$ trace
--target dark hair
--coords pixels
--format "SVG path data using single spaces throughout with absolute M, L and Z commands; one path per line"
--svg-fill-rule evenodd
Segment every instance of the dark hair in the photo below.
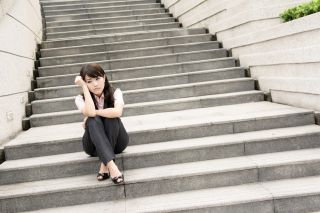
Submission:
M 114 89 L 109 82 L 107 77 L 105 74 L 105 72 L 100 65 L 92 63 L 90 64 L 83 65 L 80 71 L 80 75 L 85 82 L 85 76 L 87 76 L 93 78 L 100 77 L 104 77 L 105 75 L 105 83 L 103 91 L 104 97 L 105 97 L 104 102 L 104 108 L 114 107 L 114 96 L 113 98 Z M 98 109 L 98 105 L 95 98 L 94 99 L 94 94 L 90 92 L 90 94 L 94 103 L 96 109 Z M 82 93 L 82 95 L 84 99 L 84 95 Z

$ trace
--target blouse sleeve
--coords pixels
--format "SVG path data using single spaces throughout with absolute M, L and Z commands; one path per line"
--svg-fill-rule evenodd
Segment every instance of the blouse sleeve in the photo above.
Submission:
M 114 104 L 122 104 L 124 107 L 124 103 L 122 91 L 118 88 L 117 88 L 114 93 Z
M 85 103 L 83 98 L 82 95 L 78 95 L 77 97 L 76 95 L 75 102 L 75 103 L 79 111 L 83 111 L 82 110 L 84 107 Z

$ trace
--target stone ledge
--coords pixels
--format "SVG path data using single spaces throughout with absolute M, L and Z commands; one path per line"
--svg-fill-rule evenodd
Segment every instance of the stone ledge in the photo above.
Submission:
M 261 8 L 250 9 L 232 16 L 229 18 L 216 23 L 212 23 L 212 25 L 209 25 L 209 28 L 212 33 L 216 33 L 227 30 L 231 28 L 237 27 L 241 27 L 241 25 L 254 21 L 261 20 L 269 19 L 278 18 L 280 13 L 286 9 L 296 5 L 301 2 L 301 1 L 293 3 L 274 6 Z
M 302 92 L 296 92 L 280 90 L 271 89 L 271 91 L 273 102 L 289 105 L 299 107 L 310 109 L 318 111 L 319 112 L 315 112 L 315 121 L 318 126 L 320 123 L 320 112 L 319 114 L 320 108 L 320 95 L 318 94 L 314 94 Z
M 298 92 L 319 95 L 320 93 L 319 82 L 320 78 L 295 78 L 291 77 L 291 78 L 270 77 L 260 77 L 259 80 L 260 89 L 264 91 L 273 90 L 277 90 L 294 92 Z
M 278 51 L 262 53 L 257 53 L 249 55 L 240 55 L 239 57 L 241 64 L 241 66 L 265 66 L 269 65 L 288 64 L 314 63 L 319 63 L 320 61 L 320 45 L 316 45 L 316 46 L 305 47 L 292 49 L 287 49 Z
M 320 13 L 316 13 L 290 22 L 280 24 L 273 27 L 252 33 L 237 37 L 224 40 L 224 46 L 230 48 L 234 48 L 239 47 L 246 46 L 267 41 L 293 35 L 300 33 L 312 31 L 320 28 L 319 21 L 320 17 Z
M 215 2 L 205 1 L 201 4 L 200 4 L 195 8 L 188 13 L 187 13 L 180 17 L 181 22 L 187 27 L 193 26 L 222 12 L 222 11 L 226 11 L 227 5 L 232 4 L 232 2 L 228 1 L 224 1 L 217 3 Z

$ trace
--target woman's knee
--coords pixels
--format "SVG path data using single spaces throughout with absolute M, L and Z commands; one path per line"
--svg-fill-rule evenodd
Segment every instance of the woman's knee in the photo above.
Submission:
M 83 147 L 83 151 L 87 154 L 92 157 L 96 157 L 97 155 L 96 149 L 94 145 L 93 146 L 92 142 L 84 141 L 82 143 Z
M 100 124 L 98 123 L 102 123 L 101 118 L 100 116 L 97 116 L 93 117 L 88 117 L 86 121 L 86 126 L 90 126 Z
M 88 134 L 85 133 L 82 139 L 82 143 L 83 149 L 85 153 L 92 157 L 96 157 L 97 155 L 96 149 L 94 145 L 90 139 Z
M 118 122 L 118 118 L 108 118 L 105 117 L 101 118 L 104 123 L 107 124 L 117 124 Z
M 107 132 L 108 130 L 112 131 L 116 131 L 117 132 L 119 128 L 119 123 L 117 118 L 102 118 L 102 121 Z

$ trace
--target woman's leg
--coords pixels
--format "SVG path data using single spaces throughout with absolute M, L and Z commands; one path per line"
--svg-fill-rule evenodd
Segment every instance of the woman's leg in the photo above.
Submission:
M 112 147 L 114 147 L 114 153 L 121 153 L 127 146 L 129 139 L 126 131 L 120 119 L 121 118 L 104 118 L 103 120 L 106 134 L 107 134 Z M 117 166 L 114 162 L 115 161 L 110 161 L 107 165 L 107 167 L 113 180 L 115 183 L 119 183 L 123 182 L 123 177 Z
M 86 122 L 86 127 L 88 131 L 91 140 L 95 147 L 96 152 L 101 162 L 105 164 L 106 166 L 108 162 L 109 162 L 115 158 L 114 149 L 106 134 L 103 122 L 102 120 L 104 120 L 99 116 L 95 116 L 97 117 L 89 117 Z
M 90 138 L 89 132 L 87 126 L 85 129 L 85 132 L 82 139 L 82 143 L 84 152 L 92 157 L 96 157 L 97 155 L 96 149 L 94 144 L 92 142 Z
M 119 132 L 116 146 L 115 147 L 115 151 L 114 149 L 115 154 L 116 154 L 120 153 L 124 151 L 128 145 L 129 141 L 129 137 L 125 128 L 120 118 L 118 119 L 119 125 Z
M 114 153 L 116 154 L 120 153 L 127 147 L 129 140 L 128 134 L 127 133 L 120 118 L 103 118 L 105 130 L 111 144 L 114 149 Z

